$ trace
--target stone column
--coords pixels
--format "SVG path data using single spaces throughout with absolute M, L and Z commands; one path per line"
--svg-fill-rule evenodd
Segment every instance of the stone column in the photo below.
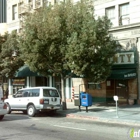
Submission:
M 67 78 L 66 80 L 66 84 L 65 88 L 66 98 L 68 101 L 72 99 L 71 98 L 70 94 L 71 96 L 70 91 L 70 78 Z
M 26 81 L 27 79 L 26 83 L 26 86 L 27 88 L 30 87 L 30 77 L 27 77 Z
M 9 84 L 8 88 L 9 92 L 9 97 L 12 96 L 13 92 L 13 90 L 12 79 L 8 79 L 8 86 Z
M 52 81 L 53 82 L 52 76 L 49 76 L 49 86 L 52 87 L 53 85 Z

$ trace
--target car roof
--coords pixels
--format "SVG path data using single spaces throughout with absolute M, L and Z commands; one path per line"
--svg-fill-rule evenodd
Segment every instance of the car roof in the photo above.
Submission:
M 44 86 L 41 86 L 37 87 L 31 87 L 19 89 L 20 90 L 33 89 L 37 89 L 41 88 L 46 89 L 57 89 L 54 87 L 50 87 Z

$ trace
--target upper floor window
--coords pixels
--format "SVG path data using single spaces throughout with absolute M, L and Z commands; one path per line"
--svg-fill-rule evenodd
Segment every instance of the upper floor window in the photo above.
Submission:
M 13 5 L 12 8 L 12 19 L 14 20 L 18 19 L 17 6 L 18 5 Z
M 113 25 L 115 24 L 115 7 L 109 7 L 111 8 L 107 8 L 105 9 L 106 15 L 110 20 Z
M 129 12 L 129 3 L 127 3 L 125 4 L 119 5 L 119 25 L 126 25 L 130 23 Z

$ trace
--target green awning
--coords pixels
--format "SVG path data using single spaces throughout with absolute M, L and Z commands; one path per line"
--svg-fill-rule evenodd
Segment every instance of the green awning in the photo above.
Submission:
M 107 78 L 110 79 L 132 79 L 137 77 L 137 74 L 136 69 L 120 69 L 118 70 L 112 70 L 111 75 Z
M 16 72 L 15 77 L 21 77 L 34 76 L 41 76 L 36 72 L 32 72 L 27 65 L 25 65 L 20 68 L 18 68 L 20 69 Z

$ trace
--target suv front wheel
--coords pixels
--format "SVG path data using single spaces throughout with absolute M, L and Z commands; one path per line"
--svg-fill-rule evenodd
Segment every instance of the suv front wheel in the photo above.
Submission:
M 7 102 L 7 114 L 11 114 L 11 107 Z
M 36 113 L 36 109 L 34 105 L 29 105 L 27 109 L 27 113 L 30 117 L 34 117 Z

